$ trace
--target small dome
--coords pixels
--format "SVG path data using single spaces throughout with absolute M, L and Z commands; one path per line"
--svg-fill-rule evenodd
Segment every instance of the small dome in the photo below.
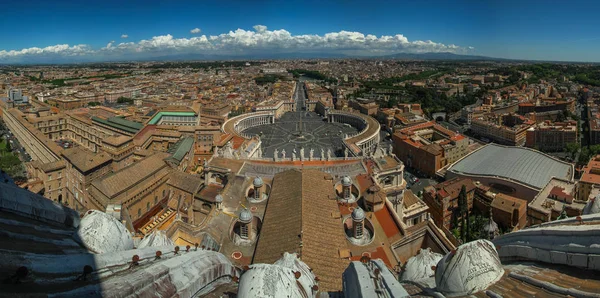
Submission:
M 435 274 L 436 290 L 447 296 L 453 297 L 458 296 L 467 296 L 484 290 L 498 281 L 504 275 L 504 270 L 502 266 L 497 252 L 493 243 L 487 240 L 477 240 L 459 246 L 456 250 L 447 254 L 438 262 Z
M 405 280 L 415 282 L 428 279 L 434 276 L 435 272 L 432 268 L 433 266 L 437 266 L 437 264 L 442 258 L 444 256 L 438 253 L 432 252 L 430 248 L 425 249 L 421 249 L 417 255 L 408 259 L 404 271 L 403 271 L 401 280 Z
M 352 181 L 350 177 L 348 176 L 344 176 L 341 181 L 342 185 L 345 186 L 350 186 L 352 185 Z
M 365 214 L 362 208 L 358 207 L 355 209 L 354 209 L 351 215 L 353 220 L 357 221 L 364 220 L 365 218 Z
M 495 223 L 491 217 L 488 222 L 483 226 L 483 230 L 488 233 L 498 232 L 499 231 L 498 226 L 496 222 Z
M 600 195 L 596 197 L 589 199 L 587 203 L 582 212 L 583 215 L 595 214 L 600 213 Z
M 242 209 L 239 216 L 239 220 L 243 222 L 249 222 L 251 221 L 253 216 L 251 212 L 247 209 Z
M 81 221 L 80 225 L 77 232 L 78 236 L 86 247 L 93 252 L 98 253 L 104 253 L 122 251 L 133 249 L 133 241 L 130 233 L 122 223 L 114 217 L 112 216 L 97 210 L 89 210 Z
M 264 183 L 262 179 L 263 178 L 257 177 L 256 177 L 253 182 L 254 187 L 262 187 Z
M 215 198 L 215 202 L 218 203 L 222 203 L 224 199 L 223 198 L 221 194 L 217 194 Z
M 167 236 L 165 232 L 160 230 L 154 230 L 153 232 L 145 236 L 140 242 L 137 246 L 138 250 L 140 248 L 148 247 L 169 246 L 173 246 L 174 242 L 169 238 Z

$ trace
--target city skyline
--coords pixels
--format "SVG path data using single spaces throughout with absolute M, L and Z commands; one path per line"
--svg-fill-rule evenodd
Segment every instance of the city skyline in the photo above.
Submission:
M 593 50 L 600 42 L 588 28 L 597 27 L 598 21 L 590 14 L 598 4 L 588 1 L 547 3 L 538 1 L 477 3 L 472 1 L 411 3 L 377 1 L 366 5 L 359 2 L 293 2 L 279 3 L 268 1 L 257 3 L 234 2 L 226 3 L 201 3 L 181 2 L 169 5 L 134 1 L 123 3 L 112 1 L 82 3 L 27 1 L 23 3 L 6 3 L 5 10 L 15 12 L 4 17 L 0 22 L 5 30 L 0 33 L 0 63 L 57 63 L 162 59 L 173 56 L 194 59 L 240 58 L 255 57 L 263 58 L 308 57 L 373 57 L 404 53 L 444 52 L 512 59 L 566 61 L 600 62 L 600 56 Z M 578 11 L 575 15 L 564 11 Z

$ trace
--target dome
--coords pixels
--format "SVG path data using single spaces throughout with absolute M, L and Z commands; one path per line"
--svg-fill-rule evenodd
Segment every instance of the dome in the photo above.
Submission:
M 589 199 L 587 203 L 582 212 L 583 215 L 595 214 L 600 213 L 600 195 L 596 197 Z
M 448 297 L 465 296 L 484 290 L 496 282 L 503 276 L 504 272 L 496 250 L 493 243 L 487 240 L 477 240 L 459 246 L 456 250 L 445 255 L 437 264 L 435 274 L 436 290 L 441 292 Z
M 251 212 L 247 209 L 242 209 L 239 216 L 239 220 L 243 222 L 249 222 L 252 220 L 253 216 Z
M 94 253 L 104 253 L 121 251 L 133 249 L 133 241 L 130 233 L 122 223 L 114 217 L 112 216 L 97 210 L 90 210 L 85 215 L 81 221 L 78 229 L 77 234 L 85 246 Z
M 223 198 L 221 194 L 217 194 L 215 198 L 215 202 L 218 203 L 222 203 L 224 199 Z
M 488 222 L 489 223 L 484 224 L 483 229 L 485 232 L 489 233 L 498 232 L 498 226 L 496 222 L 495 223 L 491 217 Z
M 253 182 L 254 187 L 262 187 L 264 183 L 262 179 L 263 178 L 257 177 L 256 177 Z
M 352 185 L 352 181 L 350 177 L 348 176 L 344 176 L 341 181 L 342 185 L 345 186 L 350 186 Z
M 434 276 L 435 272 L 432 268 L 433 266 L 437 266 L 438 262 L 444 257 L 441 254 L 432 252 L 430 248 L 425 249 L 421 249 L 417 255 L 410 258 L 407 262 L 401 278 L 403 280 L 417 282 L 427 279 Z
M 142 239 L 137 247 L 138 249 L 141 248 L 147 247 L 168 246 L 173 246 L 174 242 L 169 238 L 167 236 L 163 231 L 158 230 L 154 230 L 153 232 L 147 235 Z
M 353 220 L 358 221 L 364 220 L 365 218 L 365 214 L 362 208 L 358 207 L 357 208 L 353 210 L 351 215 Z

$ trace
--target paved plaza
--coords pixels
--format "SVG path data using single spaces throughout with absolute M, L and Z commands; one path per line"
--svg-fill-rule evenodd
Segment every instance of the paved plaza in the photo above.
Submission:
M 344 157 L 344 152 L 343 139 L 346 134 L 356 134 L 359 130 L 347 124 L 337 123 L 329 123 L 320 116 L 313 112 L 300 111 L 296 112 L 287 112 L 273 124 L 262 125 L 250 128 L 243 132 L 247 134 L 257 135 L 261 136 L 263 156 L 272 158 L 276 149 L 278 153 L 278 157 L 282 157 L 283 150 L 285 150 L 287 158 L 292 157 L 292 153 L 295 152 L 297 157 L 300 157 L 300 149 L 304 147 L 304 156 L 308 158 L 312 149 L 314 158 L 320 158 L 323 150 L 323 154 L 327 157 L 327 150 L 331 149 L 331 156 Z

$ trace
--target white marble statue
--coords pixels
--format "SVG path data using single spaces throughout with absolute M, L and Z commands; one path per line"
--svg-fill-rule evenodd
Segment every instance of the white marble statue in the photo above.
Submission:
M 348 150 L 346 147 L 344 150 L 344 156 L 346 160 L 348 157 Z
M 274 149 L 274 155 L 273 153 L 274 159 L 276 162 L 278 157 L 279 152 L 278 149 Z
M 286 152 L 284 148 L 281 153 L 282 155 L 282 159 L 285 160 L 286 156 Z
M 321 148 L 321 156 L 320 154 L 321 160 L 325 160 L 325 153 L 323 148 Z
M 327 153 L 327 160 L 331 160 L 332 156 L 331 150 L 332 149 L 328 148 Z
M 305 159 L 305 154 L 304 156 L 305 152 L 303 147 L 301 148 L 300 149 L 300 159 L 303 160 Z
M 297 160 L 297 156 L 295 152 L 293 152 L 292 155 L 292 161 L 293 161 Z
M 313 160 L 314 156 L 314 150 L 312 147 L 309 152 L 309 159 L 312 160 Z

